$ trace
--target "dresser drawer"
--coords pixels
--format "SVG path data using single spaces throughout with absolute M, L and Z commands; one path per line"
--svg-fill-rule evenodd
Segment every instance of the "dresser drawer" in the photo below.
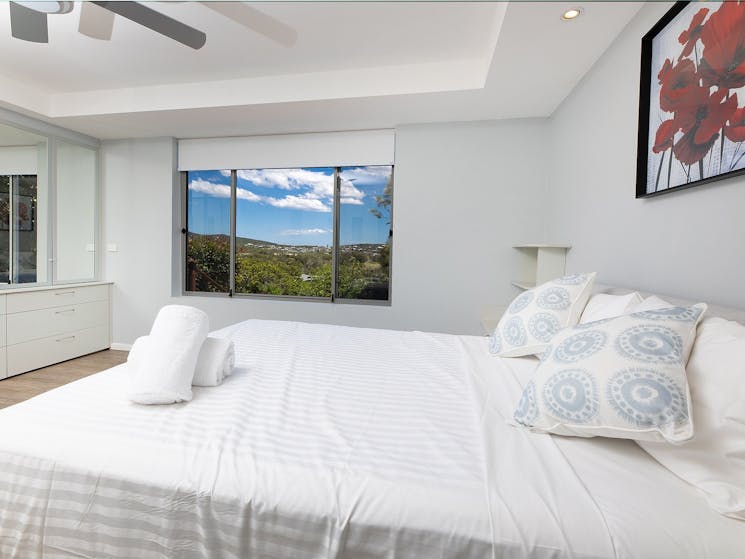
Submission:
M 73 305 L 79 303 L 108 300 L 109 294 L 109 285 L 104 285 L 77 287 L 53 289 L 10 294 L 6 295 L 7 299 L 7 313 L 10 314 L 48 308 Z
M 6 356 L 6 348 L 0 348 L 0 379 L 4 379 L 7 375 Z
M 2 294 L 1 296 L 0 294 L 0 315 L 4 315 L 6 312 L 6 295 Z
M 95 301 L 97 302 L 83 303 L 49 308 L 7 315 L 7 344 L 10 345 L 95 327 L 108 325 L 109 301 Z
M 109 348 L 108 325 L 97 327 L 78 331 L 63 335 L 50 337 L 8 346 L 7 351 L 7 375 L 11 376 L 57 363 L 97 351 Z
M 7 343 L 6 326 L 6 316 L 2 315 L 0 317 L 0 347 L 4 347 Z

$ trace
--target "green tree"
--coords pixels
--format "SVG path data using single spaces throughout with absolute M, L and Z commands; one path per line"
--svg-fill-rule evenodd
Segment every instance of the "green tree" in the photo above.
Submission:
M 371 208 L 370 211 L 373 215 L 379 219 L 386 217 L 388 223 L 390 226 L 390 212 L 392 204 L 393 180 L 393 176 L 392 173 L 389 177 L 385 187 L 384 187 L 382 195 L 377 195 L 375 196 L 377 208 Z
M 296 253 L 289 253 L 279 249 L 287 249 L 287 247 L 275 248 L 243 248 L 237 256 L 236 269 L 236 293 L 254 293 L 279 295 L 331 297 L 331 254 L 329 250 L 303 250 Z
M 187 289 L 195 291 L 218 292 L 227 292 L 229 288 L 230 246 L 229 240 L 224 236 L 212 236 L 189 234 L 187 248 Z

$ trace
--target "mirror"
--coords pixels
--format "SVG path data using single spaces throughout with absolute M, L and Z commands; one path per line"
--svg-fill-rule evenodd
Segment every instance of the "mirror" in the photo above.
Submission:
M 48 256 L 47 247 L 48 231 L 47 142 L 45 137 L 0 123 L 0 284 L 34 283 L 47 281 Z
M 96 160 L 96 151 L 82 146 L 59 141 L 56 145 L 56 274 L 56 281 L 89 280 L 95 278 L 95 230 L 97 169 Z

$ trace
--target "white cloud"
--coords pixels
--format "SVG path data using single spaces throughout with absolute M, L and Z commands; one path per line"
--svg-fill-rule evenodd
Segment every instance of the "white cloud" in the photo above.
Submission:
M 300 191 L 295 194 L 288 194 L 283 197 L 261 196 L 250 190 L 239 186 L 236 194 L 239 199 L 257 203 L 264 203 L 274 207 L 323 212 L 330 212 L 333 204 L 334 192 L 334 178 L 322 172 L 305 169 L 257 169 L 259 170 L 237 170 L 238 178 L 250 182 L 257 187 L 278 189 L 288 191 Z M 361 185 L 368 181 L 373 181 L 372 177 L 385 177 L 389 171 L 389 167 L 361 167 L 347 170 L 342 174 L 340 203 L 351 205 L 362 205 L 365 193 L 356 187 L 352 181 L 360 181 Z M 230 186 L 213 183 L 202 179 L 198 179 L 190 182 L 190 186 L 193 190 L 220 197 L 230 198 Z M 221 171 L 222 175 L 229 176 L 230 171 Z
M 242 199 L 254 202 L 258 202 L 262 201 L 262 197 L 246 189 L 241 188 L 237 188 L 236 192 L 236 196 L 238 199 Z
M 229 185 L 217 184 L 201 179 L 197 179 L 189 182 L 189 189 L 193 191 L 200 192 L 214 196 L 224 198 L 230 198 L 231 194 L 231 189 Z
M 276 188 L 284 190 L 294 190 L 309 189 L 320 198 L 324 197 L 328 198 L 333 197 L 333 175 L 327 175 L 323 172 L 297 168 L 299 169 L 267 169 L 241 170 L 237 171 L 237 178 L 251 182 L 256 186 L 266 188 Z
M 190 190 L 203 193 L 220 198 L 230 198 L 231 194 L 231 189 L 229 185 L 219 184 L 213 183 L 209 181 L 201 179 L 197 179 L 189 182 L 189 186 Z M 236 194 L 237 198 L 254 202 L 258 202 L 262 201 L 262 197 L 246 189 L 238 188 Z
M 355 198 L 348 197 L 344 197 L 340 198 L 340 204 L 353 205 L 363 205 L 363 204 L 362 200 Z
M 369 166 L 365 167 L 358 167 L 348 168 L 341 172 L 341 179 L 349 181 L 361 185 L 367 185 L 376 184 L 387 180 L 391 172 L 390 166 Z
M 289 195 L 283 198 L 264 197 L 263 201 L 275 207 L 323 212 L 330 212 L 331 208 L 325 205 L 321 200 L 292 195 Z
M 280 232 L 281 235 L 293 236 L 310 235 L 315 235 L 326 234 L 331 233 L 331 230 L 319 228 L 313 228 L 309 229 L 291 229 L 285 230 Z
M 341 183 L 341 196 L 348 199 L 354 199 L 361 200 L 365 196 L 363 192 L 356 188 L 353 183 L 346 179 L 342 178 Z

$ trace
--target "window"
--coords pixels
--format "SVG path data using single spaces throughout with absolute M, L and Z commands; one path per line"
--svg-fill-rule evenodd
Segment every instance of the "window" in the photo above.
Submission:
M 332 294 L 333 238 L 334 168 L 298 168 L 294 169 L 262 169 L 237 171 L 236 252 L 235 293 L 320 297 L 330 298 Z
M 186 243 L 186 287 L 188 291 L 215 292 L 227 293 L 230 288 L 230 264 L 231 208 L 231 171 L 226 171 L 189 172 L 187 204 L 187 219 L 188 233 Z
M 369 166 L 365 167 L 346 167 L 340 169 L 339 243 L 337 297 L 347 299 L 387 300 L 389 291 L 391 235 L 391 222 L 393 175 L 391 166 Z
M 216 171 L 189 171 L 184 173 L 186 188 L 186 291 L 346 300 L 390 301 L 391 216 L 393 191 L 393 166 L 380 166 L 316 167 L 273 169 L 244 169 Z

